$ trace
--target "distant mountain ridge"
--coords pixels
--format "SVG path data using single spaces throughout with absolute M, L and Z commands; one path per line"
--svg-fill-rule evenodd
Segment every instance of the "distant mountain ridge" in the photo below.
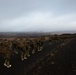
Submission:
M 38 36 L 49 35 L 60 34 L 58 35 L 63 34 L 67 34 L 67 33 L 71 34 L 75 34 L 76 33 L 76 29 L 75 31 L 70 30 L 72 31 L 59 31 L 47 32 L 0 32 L 0 37 L 21 37 L 34 36 Z
M 68 30 L 66 31 L 55 31 L 50 33 L 53 34 L 68 34 L 66 33 L 72 34 L 76 33 L 76 30 Z

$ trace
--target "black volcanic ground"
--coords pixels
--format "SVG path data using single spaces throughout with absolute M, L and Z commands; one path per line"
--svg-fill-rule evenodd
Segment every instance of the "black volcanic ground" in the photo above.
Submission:
M 21 61 L 18 55 L 17 55 L 13 57 L 12 58 L 11 62 L 12 64 L 12 68 L 8 69 L 3 66 L 3 60 L 1 57 L 0 62 L 0 75 L 9 75 L 7 74 L 12 75 L 76 75 L 76 39 L 74 38 L 75 39 L 71 39 L 65 42 L 53 43 L 51 46 L 48 41 L 44 42 L 44 48 L 42 52 L 37 52 L 26 60 L 25 61 Z

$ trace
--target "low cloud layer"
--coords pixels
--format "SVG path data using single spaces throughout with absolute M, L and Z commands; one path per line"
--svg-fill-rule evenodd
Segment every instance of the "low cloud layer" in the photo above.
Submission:
M 55 31 L 58 30 L 56 31 L 61 30 L 70 30 L 74 29 L 75 31 L 76 27 L 76 14 L 66 14 L 58 16 L 57 15 L 53 16 L 55 15 L 51 12 L 37 12 L 33 11 L 35 12 L 30 12 L 28 15 L 20 16 L 16 18 L 10 19 L 6 19 L 1 21 L 0 25 L 2 25 L 0 28 L 1 32 L 2 30 L 5 31 Z
M 0 6 L 2 6 L 3 6 L 2 8 L 0 7 L 0 9 L 4 11 L 2 12 L 1 10 L 0 14 L 0 32 L 27 32 L 36 31 L 40 32 L 41 31 L 45 32 L 58 31 L 72 30 L 76 30 L 76 16 L 75 12 L 76 12 L 74 8 L 76 7 L 75 2 L 74 0 L 73 1 L 66 0 L 68 1 L 64 0 L 58 0 L 56 3 L 55 0 L 46 0 L 48 1 L 44 0 L 45 1 L 41 0 L 35 1 L 36 0 L 28 1 L 22 0 L 24 1 L 19 0 L 19 2 L 18 4 L 16 0 L 16 2 L 13 0 L 13 2 L 10 2 L 10 0 L 7 1 L 9 2 L 4 3 L 4 6 L 0 3 L 1 4 Z M 67 2 L 69 1 L 69 3 Z M 21 2 L 21 6 L 20 4 Z M 29 7 L 28 5 L 29 3 Z M 6 9 L 6 13 L 5 11 Z M 2 2 L 3 4 L 3 1 Z M 6 5 L 8 6 L 5 6 Z

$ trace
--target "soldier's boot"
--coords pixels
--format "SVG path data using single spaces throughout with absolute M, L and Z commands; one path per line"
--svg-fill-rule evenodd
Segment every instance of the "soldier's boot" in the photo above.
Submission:
M 24 55 L 24 59 L 27 59 L 26 52 Z
M 27 51 L 27 56 L 30 57 L 29 51 L 28 53 Z
M 38 47 L 38 51 L 40 51 L 40 47 Z
M 40 47 L 40 51 L 44 50 L 43 49 L 43 47 Z
M 21 56 L 21 60 L 23 61 L 24 60 L 24 56 L 22 51 Z
M 6 68 L 7 64 L 7 60 L 5 59 L 4 65 Z
M 7 65 L 5 62 L 4 64 L 5 68 Z
M 14 50 L 14 53 L 17 54 L 18 54 L 18 51 Z
M 11 66 L 10 62 L 6 59 L 5 60 L 4 66 L 8 68 L 12 67 Z
M 35 50 L 33 48 L 32 54 L 36 53 L 35 52 Z
M 10 62 L 8 60 L 7 64 L 7 68 L 10 68 L 11 66 Z

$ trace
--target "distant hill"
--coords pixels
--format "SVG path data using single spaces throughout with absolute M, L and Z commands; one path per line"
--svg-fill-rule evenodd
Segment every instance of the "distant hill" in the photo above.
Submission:
M 71 34 L 75 34 L 76 32 L 76 30 L 70 30 L 66 31 L 55 31 L 50 33 L 53 34 L 67 34 L 67 33 Z
M 57 35 L 64 34 L 69 34 L 67 33 L 71 34 L 75 34 L 76 32 L 76 31 L 71 31 L 73 30 L 69 31 L 60 31 L 48 32 L 0 32 L 0 37 L 23 37 L 36 36 L 43 36 L 48 35 L 59 34 Z
M 50 33 L 37 32 L 0 32 L 0 37 L 24 37 L 35 36 L 39 36 L 50 35 Z

